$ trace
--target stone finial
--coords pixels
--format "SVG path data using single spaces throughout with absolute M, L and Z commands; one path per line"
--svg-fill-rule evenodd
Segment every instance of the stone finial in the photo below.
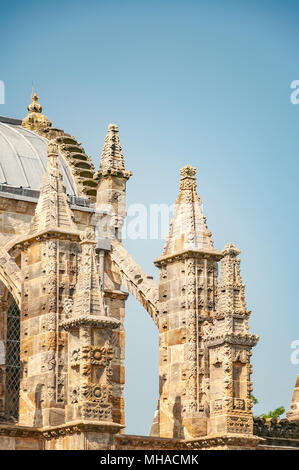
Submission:
M 40 103 L 38 102 L 39 98 L 36 92 L 35 92 L 32 98 L 32 102 L 29 104 L 27 108 L 29 112 L 33 112 L 40 113 L 42 112 L 42 107 Z
M 233 243 L 229 243 L 228 245 L 227 243 L 222 251 L 222 254 L 225 256 L 235 257 L 239 255 L 241 252 Z
M 132 172 L 125 170 L 124 159 L 122 149 L 120 142 L 118 125 L 114 124 L 110 124 L 108 127 L 108 131 L 106 136 L 102 153 L 100 161 L 100 167 L 97 176 L 105 176 L 109 174 L 123 177 L 127 179 L 132 175 Z
M 36 92 L 35 92 L 32 98 L 32 101 L 27 108 L 28 110 L 28 115 L 24 118 L 22 122 L 22 126 L 33 131 L 53 126 L 51 122 L 46 116 L 42 114 L 42 107 L 39 102 L 38 103 L 39 98 Z
M 196 168 L 192 167 L 189 163 L 186 166 L 180 169 L 180 188 L 181 190 L 196 189 Z

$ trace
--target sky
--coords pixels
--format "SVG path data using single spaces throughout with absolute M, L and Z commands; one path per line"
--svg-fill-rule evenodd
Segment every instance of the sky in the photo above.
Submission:
M 0 104 L 0 115 L 23 118 L 30 100 L 33 81 L 45 113 L 56 126 L 77 137 L 97 167 L 109 122 L 118 123 L 127 168 L 134 172 L 127 186 L 127 204 L 173 204 L 178 193 L 180 168 L 188 163 L 197 168 L 198 186 L 209 228 L 212 232 L 216 249 L 222 249 L 227 242 L 234 242 L 241 250 L 241 269 L 246 288 L 247 306 L 252 311 L 250 329 L 261 338 L 252 355 L 254 394 L 260 402 L 253 408 L 256 415 L 283 405 L 288 410 L 299 366 L 291 362 L 291 343 L 299 338 L 297 241 L 299 233 L 298 212 L 299 105 L 291 102 L 291 83 L 299 78 L 298 41 L 298 1 L 169 0 L 59 1 L 44 2 L 28 0 L 2 3 L 0 19 L 0 79 L 5 83 L 5 104 Z M 130 295 L 126 311 L 126 433 L 148 435 L 158 399 L 158 337 L 156 328 L 146 311 Z M 157 279 L 157 269 L 152 262 L 161 254 L 164 239 L 125 240 L 126 246 L 139 264 Z

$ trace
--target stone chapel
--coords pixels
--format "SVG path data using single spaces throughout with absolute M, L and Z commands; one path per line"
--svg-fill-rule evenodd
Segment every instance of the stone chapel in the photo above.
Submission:
M 253 419 L 250 355 L 259 338 L 249 330 L 250 312 L 245 303 L 245 290 L 240 271 L 240 250 L 231 242 L 220 251 L 215 248 L 196 188 L 196 169 L 187 164 L 180 172 L 179 190 L 164 252 L 154 261 L 159 273 L 159 285 L 141 269 L 122 244 L 121 233 L 126 214 L 126 187 L 132 173 L 126 169 L 117 125 L 109 125 L 98 170 L 74 136 L 55 127 L 45 115 L 35 92 L 24 120 L 0 117 L 0 449 L 110 449 L 299 449 L 299 375 L 287 419 L 281 420 Z M 159 331 L 160 375 L 159 401 L 149 436 L 126 435 L 124 410 L 125 304 L 129 293 L 141 302 Z

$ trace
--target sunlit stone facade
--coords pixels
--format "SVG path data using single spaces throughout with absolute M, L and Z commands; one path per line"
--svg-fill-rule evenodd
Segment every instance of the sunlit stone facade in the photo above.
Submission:
M 254 449 L 264 447 L 280 448 L 281 444 L 271 431 L 274 425 L 280 427 L 285 446 L 299 446 L 297 385 L 295 390 L 288 423 L 254 424 L 252 413 L 251 351 L 259 338 L 250 332 L 248 321 L 250 314 L 245 302 L 245 288 L 241 277 L 238 247 L 229 242 L 222 251 L 215 248 L 196 188 L 196 169 L 188 165 L 181 169 L 179 193 L 163 254 L 154 262 L 159 271 L 159 285 L 139 267 L 122 243 L 121 235 L 126 213 L 126 185 L 132 173 L 126 169 L 117 127 L 114 123 L 109 126 L 98 171 L 76 138 L 53 126 L 42 110 L 35 94 L 23 121 L 0 117 L 0 449 Z M 129 292 L 138 299 L 156 324 L 160 339 L 160 389 L 158 407 L 154 417 L 150 436 L 126 436 L 124 410 L 125 302 Z

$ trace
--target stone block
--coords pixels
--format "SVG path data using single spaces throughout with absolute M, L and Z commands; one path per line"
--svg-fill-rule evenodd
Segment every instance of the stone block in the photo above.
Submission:
M 43 409 L 43 426 L 55 426 L 63 424 L 65 421 L 65 413 L 64 409 L 54 408 L 46 408 L 48 409 Z
M 112 380 L 117 383 L 120 384 L 124 384 L 125 382 L 125 370 L 123 365 L 119 365 L 113 364 L 112 367 L 113 372 L 112 376 Z
M 184 343 L 186 338 L 186 329 L 184 328 L 177 328 L 179 329 L 169 330 L 167 333 L 167 340 L 168 346 L 170 346 Z
M 184 362 L 184 346 L 182 345 L 174 345 L 170 348 L 170 358 L 171 364 L 180 363 L 178 364 L 183 364 Z
M 0 436 L 0 450 L 14 450 L 15 448 L 15 438 L 13 437 L 7 436 Z
M 193 416 L 195 417 L 185 418 L 182 421 L 183 426 L 185 427 L 186 431 L 191 438 L 201 437 L 202 436 L 206 436 L 207 434 L 207 418 L 203 416 Z M 186 435 L 185 438 L 187 437 Z
M 15 450 L 42 450 L 43 448 L 43 443 L 41 439 L 35 438 L 22 438 L 24 437 L 18 438 L 19 437 L 15 438 Z
M 28 263 L 29 265 L 41 261 L 41 244 L 37 243 L 35 243 L 35 244 L 29 247 L 28 252 L 29 256 L 28 257 Z
M 30 356 L 28 359 L 28 377 L 33 377 L 31 376 L 39 375 L 41 372 L 41 354 L 37 354 L 33 356 Z

